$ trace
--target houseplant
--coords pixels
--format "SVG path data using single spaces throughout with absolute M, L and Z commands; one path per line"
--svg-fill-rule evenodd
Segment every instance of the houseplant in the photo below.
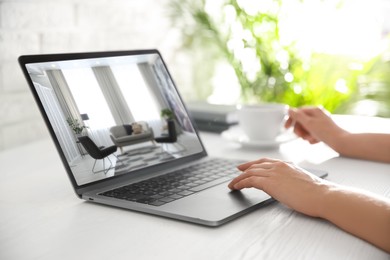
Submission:
M 164 109 L 162 109 L 160 113 L 160 116 L 166 120 L 172 120 L 174 118 L 174 114 L 173 113 L 170 109 L 166 108 Z
M 86 126 L 80 124 L 80 122 L 76 119 L 69 117 L 68 117 L 66 121 L 76 136 L 78 136 L 82 134 L 83 130 L 87 128 Z
M 332 112 L 347 108 L 347 103 L 352 101 L 356 94 L 358 86 L 358 78 L 370 68 L 362 62 L 354 60 L 349 57 L 327 54 L 312 53 L 311 50 L 301 50 L 295 40 L 287 41 L 283 34 L 283 4 L 290 2 L 280 0 L 252 1 L 252 6 L 244 6 L 247 1 L 229 0 L 214 1 L 210 0 L 173 0 L 170 6 L 172 20 L 174 25 L 181 29 L 184 49 L 191 50 L 191 55 L 196 58 L 201 48 L 204 57 L 196 59 L 202 64 L 196 65 L 196 76 L 202 71 L 210 77 L 210 73 L 217 60 L 225 60 L 233 69 L 241 91 L 241 102 L 247 103 L 270 102 L 276 102 L 285 103 L 291 106 L 314 105 L 322 105 L 327 109 Z M 350 64 L 359 62 L 363 70 L 352 70 Z M 207 86 L 203 78 L 198 77 L 199 81 L 193 83 L 197 86 Z

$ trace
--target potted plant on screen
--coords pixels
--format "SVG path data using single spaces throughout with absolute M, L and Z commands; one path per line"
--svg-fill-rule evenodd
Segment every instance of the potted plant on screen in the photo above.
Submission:
M 88 128 L 87 127 L 81 124 L 78 120 L 73 118 L 69 117 L 67 119 L 67 122 L 70 127 L 76 136 L 81 136 L 84 129 Z
M 166 120 L 172 120 L 174 118 L 174 114 L 173 113 L 170 109 L 166 108 L 164 109 L 162 109 L 160 114 L 162 118 L 164 118 Z
M 172 110 L 168 108 L 167 108 L 160 110 L 160 115 L 161 117 L 165 122 L 163 129 L 166 130 L 168 129 L 168 123 L 169 121 L 173 121 L 177 129 L 177 123 L 175 119 L 175 116 Z

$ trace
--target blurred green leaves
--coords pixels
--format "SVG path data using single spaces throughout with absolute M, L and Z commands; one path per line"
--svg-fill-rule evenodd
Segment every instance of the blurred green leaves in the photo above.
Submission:
M 309 50 L 301 50 L 297 42 L 285 40 L 281 32 L 281 22 L 280 17 L 283 4 L 283 0 L 254 1 L 255 4 L 261 6 L 257 11 L 244 6 L 240 0 L 173 0 L 170 4 L 169 8 L 172 21 L 175 26 L 180 28 L 183 38 L 183 47 L 190 51 L 199 64 L 195 79 L 200 80 L 193 85 L 211 87 L 209 82 L 214 68 L 218 61 L 223 60 L 227 61 L 234 70 L 238 82 L 241 90 L 241 102 L 251 103 L 266 102 L 276 102 L 285 103 L 295 107 L 306 105 L 322 105 L 331 112 L 352 112 L 360 100 L 369 98 L 384 103 L 381 115 L 386 115 L 390 109 L 390 82 L 389 63 L 384 61 L 381 56 L 368 61 L 357 60 L 348 56 L 335 55 L 320 53 L 313 53 Z M 342 1 L 335 1 L 335 8 L 339 7 Z M 201 91 L 203 95 L 208 95 L 208 91 Z

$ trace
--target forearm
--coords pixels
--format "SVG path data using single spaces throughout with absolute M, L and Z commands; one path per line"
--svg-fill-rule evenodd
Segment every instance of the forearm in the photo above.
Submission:
M 370 193 L 332 185 L 323 197 L 320 217 L 325 218 L 339 227 L 344 230 L 373 244 L 378 247 L 390 253 L 390 200 L 379 197 Z
M 344 156 L 363 159 L 385 162 L 390 163 L 390 134 L 368 133 L 355 134 L 346 132 L 342 132 L 339 136 L 336 136 L 333 140 L 328 142 L 328 145 L 334 149 L 337 152 Z

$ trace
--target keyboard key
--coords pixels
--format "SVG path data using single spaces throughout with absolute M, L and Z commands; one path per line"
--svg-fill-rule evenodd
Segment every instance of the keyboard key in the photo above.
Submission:
M 187 185 L 183 185 L 176 188 L 182 190 L 186 190 L 190 188 L 191 188 L 191 187 Z
M 176 189 L 172 189 L 167 192 L 176 193 L 177 193 L 181 191 L 182 191 L 182 189 L 174 188 Z
M 204 184 L 202 185 L 197 186 L 190 189 L 189 190 L 194 192 L 198 192 L 205 189 L 212 187 L 227 181 L 231 180 L 231 179 L 227 177 L 223 177 L 223 178 L 218 179 Z
M 165 197 L 159 194 L 155 194 L 157 195 L 152 195 L 151 198 L 155 199 L 159 199 Z
M 175 200 L 182 198 L 183 196 L 176 194 L 172 194 L 174 195 L 171 195 L 167 198 L 171 198 Z
M 194 192 L 186 190 L 185 190 L 183 191 L 182 191 L 176 194 L 179 194 L 177 195 L 187 196 L 194 193 Z
M 160 206 L 166 204 L 166 202 L 161 201 L 157 200 L 157 201 L 150 202 L 149 205 L 158 206 Z
M 175 199 L 168 197 L 163 198 L 159 199 L 159 201 L 166 202 L 166 203 L 174 201 Z

